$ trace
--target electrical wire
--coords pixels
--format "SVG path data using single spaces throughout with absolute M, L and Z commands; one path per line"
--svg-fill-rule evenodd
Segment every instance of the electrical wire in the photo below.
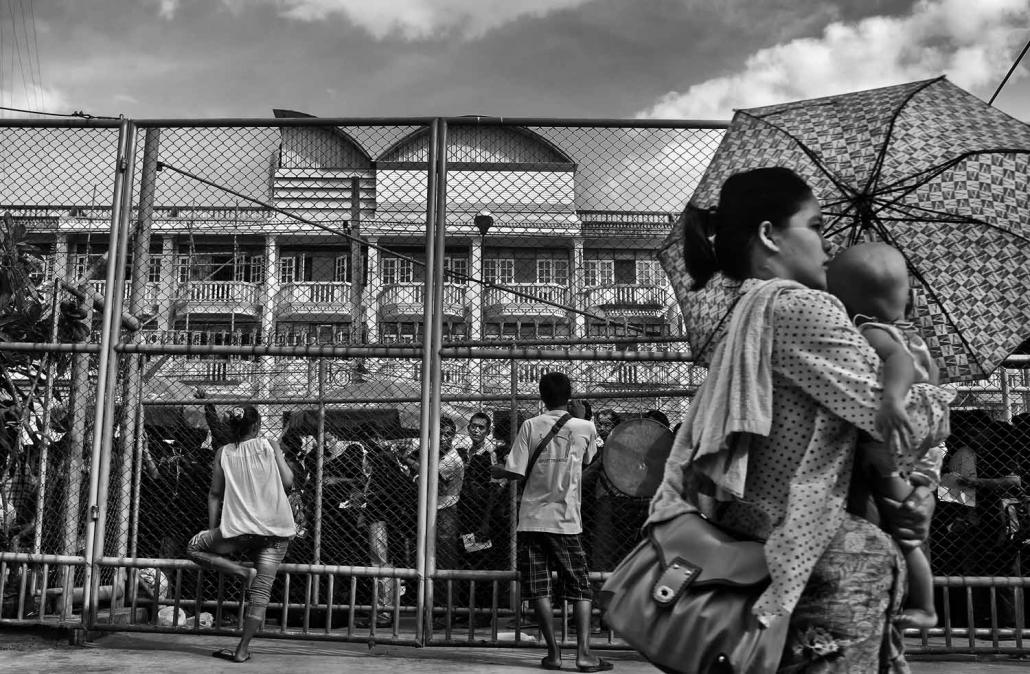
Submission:
M 38 45 L 36 20 L 34 12 L 34 5 L 33 0 L 29 0 L 30 18 L 31 18 L 33 46 L 36 57 L 36 63 L 37 77 L 39 85 L 39 92 L 41 103 L 40 108 L 47 108 L 46 95 L 46 91 L 43 85 L 43 80 L 41 72 L 41 68 Z
M 38 54 L 35 53 L 29 39 L 28 25 L 23 0 L 17 0 L 21 24 L 23 41 L 25 45 L 26 57 L 27 57 L 29 78 L 32 86 L 31 96 L 34 100 L 33 107 L 43 108 L 42 102 L 40 96 L 41 83 L 36 74 L 38 69 L 35 66 L 35 62 L 38 61 Z M 29 96 L 27 91 L 27 101 Z
M 105 116 L 88 114 L 82 111 L 76 111 L 72 113 L 57 113 L 6 106 L 0 106 L 0 110 L 3 110 L 28 114 L 62 117 L 74 117 L 86 119 L 107 119 L 109 120 L 120 119 L 120 117 Z
M 30 105 L 34 105 L 30 100 L 30 88 L 26 75 L 20 40 L 18 39 L 17 22 L 14 10 L 13 0 L 8 0 L 8 9 L 11 17 L 12 27 L 12 32 L 14 36 L 15 45 L 22 84 L 25 94 L 25 100 Z

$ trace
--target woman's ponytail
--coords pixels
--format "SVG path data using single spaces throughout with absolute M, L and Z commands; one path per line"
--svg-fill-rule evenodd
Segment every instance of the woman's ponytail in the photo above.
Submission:
M 697 291 L 704 287 L 714 274 L 721 269 L 715 252 L 714 239 L 717 226 L 717 216 L 714 209 L 700 209 L 688 203 L 681 217 L 684 224 L 684 255 L 686 268 L 694 282 L 690 290 Z

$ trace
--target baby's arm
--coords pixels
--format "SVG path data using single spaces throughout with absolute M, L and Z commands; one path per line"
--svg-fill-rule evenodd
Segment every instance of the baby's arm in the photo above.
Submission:
M 905 408 L 905 399 L 917 376 L 913 359 L 907 349 L 885 330 L 870 325 L 861 331 L 883 362 L 882 378 L 883 392 L 882 402 L 876 417 L 876 428 L 892 448 L 909 443 L 913 433 Z

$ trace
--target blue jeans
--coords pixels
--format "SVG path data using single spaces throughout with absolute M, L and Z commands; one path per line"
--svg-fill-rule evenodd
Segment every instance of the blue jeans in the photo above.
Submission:
M 242 575 L 248 572 L 247 568 L 240 565 L 224 556 L 231 554 L 246 554 L 253 563 L 257 573 L 251 583 L 249 591 L 250 596 L 246 614 L 247 618 L 263 620 L 277 570 L 285 556 L 289 543 L 289 539 L 269 536 L 245 535 L 229 538 L 224 538 L 217 527 L 196 534 L 187 546 L 187 555 L 199 565 L 205 568 Z

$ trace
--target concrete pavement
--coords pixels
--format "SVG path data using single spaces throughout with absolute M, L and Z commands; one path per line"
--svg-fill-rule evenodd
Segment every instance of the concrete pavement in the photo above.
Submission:
M 0 630 L 0 672 L 65 672 L 79 674 L 90 672 L 198 673 L 233 672 L 291 673 L 398 674 L 404 672 L 423 672 L 434 674 L 484 673 L 513 674 L 537 670 L 543 651 L 537 648 L 505 649 L 462 647 L 436 647 L 422 648 L 376 645 L 371 652 L 366 644 L 265 639 L 256 639 L 252 644 L 252 661 L 236 665 L 213 658 L 210 653 L 219 648 L 235 646 L 235 638 L 178 634 L 115 633 L 102 637 L 87 647 L 69 646 L 51 639 L 32 642 L 4 639 Z M 914 661 L 914 674 L 1030 674 L 1030 662 L 958 660 Z M 603 651 L 601 655 L 615 664 L 615 672 L 625 674 L 657 674 L 657 670 L 632 653 Z M 573 660 L 567 658 L 564 671 L 576 672 Z

